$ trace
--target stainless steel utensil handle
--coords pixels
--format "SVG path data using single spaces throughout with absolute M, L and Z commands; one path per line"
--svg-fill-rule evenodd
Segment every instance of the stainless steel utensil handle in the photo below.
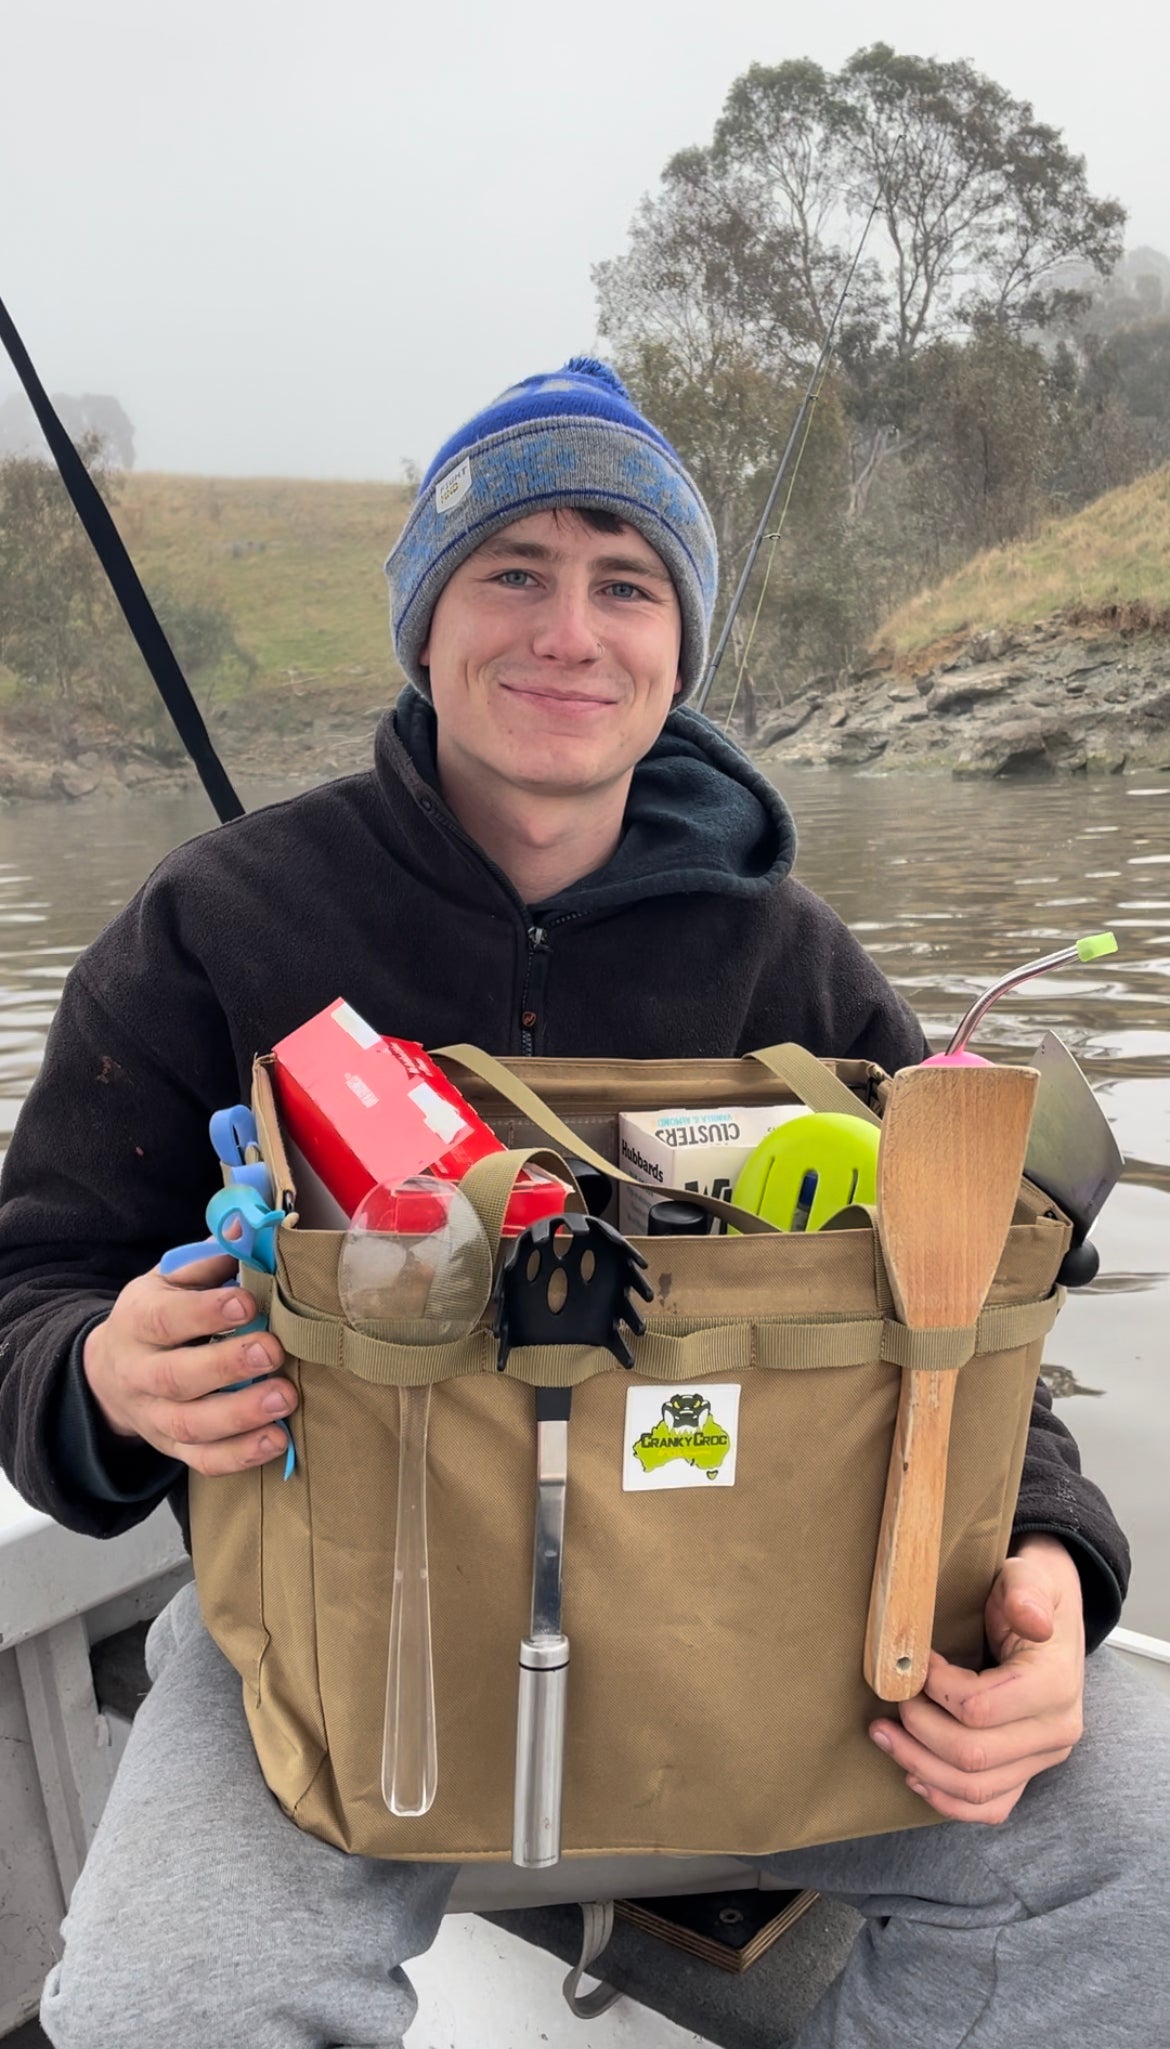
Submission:
M 512 1856 L 515 1866 L 536 1870 L 556 1864 L 560 1859 L 566 1699 L 570 1643 L 564 1634 L 522 1640 L 520 1659 Z

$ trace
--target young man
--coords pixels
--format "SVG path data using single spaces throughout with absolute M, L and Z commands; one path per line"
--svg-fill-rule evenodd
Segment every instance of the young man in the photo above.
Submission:
M 379 729 L 374 769 L 221 829 L 173 854 L 74 968 L 8 1159 L 0 1211 L 0 1446 L 18 1488 L 66 1524 L 101 1535 L 127 1528 L 168 1492 L 182 1515 L 187 1468 L 218 1475 L 280 1455 L 293 1394 L 274 1338 L 224 1335 L 251 1312 L 215 1259 L 162 1280 L 161 1251 L 195 1234 L 207 1192 L 206 1117 L 246 1091 L 252 1056 L 341 993 L 380 1028 L 432 1044 L 471 1037 L 495 1052 L 716 1056 L 792 1038 L 821 1054 L 869 1056 L 891 1070 L 924 1056 L 922 1029 L 832 913 L 792 878 L 793 823 L 774 789 L 685 701 L 702 673 L 717 573 L 712 525 L 687 472 L 604 366 L 581 359 L 505 393 L 439 451 L 388 565 L 395 647 L 411 683 Z M 870 1917 L 845 1973 L 800 2036 L 801 2049 L 860 2049 L 860 2044 L 1150 2043 L 1165 2033 L 1167 1747 L 1155 1697 L 1130 1684 L 1109 1654 L 1093 1662 L 1089 1735 L 1080 1743 L 1084 1654 L 1116 1621 L 1129 1564 L 1123 1537 L 1039 1393 L 1012 1551 L 986 1609 L 995 1666 L 975 1675 L 934 1659 L 925 1693 L 870 1732 L 947 1825 L 772 1859 L 785 1878 L 849 1898 Z M 415 2007 L 401 1964 L 433 1939 L 453 1872 L 346 1857 L 287 1823 L 259 1778 L 234 1675 L 202 1629 L 189 1591 L 154 1627 L 154 1683 L 69 1914 L 65 1956 L 47 1985 L 42 2022 L 59 2046 L 398 2044 Z

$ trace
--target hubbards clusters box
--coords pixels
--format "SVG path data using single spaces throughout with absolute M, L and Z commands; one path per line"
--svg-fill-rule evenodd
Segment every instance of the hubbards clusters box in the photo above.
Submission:
M 647 1186 L 619 1185 L 619 1227 L 626 1236 L 646 1236 L 649 1211 L 657 1200 L 697 1192 L 730 1201 L 736 1179 L 756 1145 L 771 1131 L 796 1117 L 809 1114 L 802 1104 L 737 1106 L 712 1109 L 665 1109 L 648 1113 L 624 1113 L 619 1118 L 619 1166 Z M 718 1219 L 712 1218 L 712 1229 L 718 1229 Z

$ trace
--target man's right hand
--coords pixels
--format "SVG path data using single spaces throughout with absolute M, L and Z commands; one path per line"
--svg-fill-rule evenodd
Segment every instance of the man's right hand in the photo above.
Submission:
M 296 1407 L 296 1391 L 286 1378 L 269 1379 L 226 1393 L 232 1383 L 270 1374 L 284 1362 L 282 1346 L 267 1330 L 233 1338 L 232 1330 L 257 1316 L 257 1305 L 246 1289 L 226 1286 L 235 1262 L 218 1255 L 188 1264 L 165 1278 L 156 1269 L 130 1282 L 118 1296 L 107 1318 L 88 1333 L 83 1350 L 84 1371 L 90 1388 L 110 1429 L 126 1439 L 139 1439 L 205 1475 L 226 1474 L 265 1463 L 286 1451 L 286 1438 L 277 1421 Z M 216 1345 L 196 1342 L 210 1335 L 222 1339 Z

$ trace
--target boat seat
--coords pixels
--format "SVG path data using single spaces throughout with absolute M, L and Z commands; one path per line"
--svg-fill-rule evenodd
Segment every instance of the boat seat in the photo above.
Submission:
M 604 1994 L 623 1995 L 721 2049 L 787 2049 L 817 2002 L 844 1965 L 863 1921 L 844 1904 L 821 1898 L 745 1971 L 719 1968 L 662 1940 L 619 1916 L 596 1963 L 604 1997 L 592 2008 L 585 1993 L 577 2010 L 585 2019 L 612 2003 Z M 563 1904 L 487 1914 L 487 1920 L 560 1958 L 569 1967 L 565 1996 L 575 1984 L 582 1947 L 581 1909 Z M 734 1893 L 720 1913 L 733 1912 Z

